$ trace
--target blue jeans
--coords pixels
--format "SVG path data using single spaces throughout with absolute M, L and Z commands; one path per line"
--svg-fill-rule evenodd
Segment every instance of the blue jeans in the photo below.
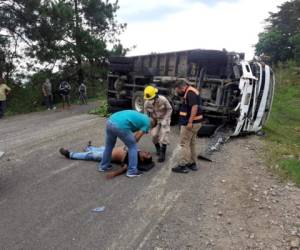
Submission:
M 80 160 L 85 160 L 98 161 L 100 162 L 103 157 L 103 153 L 105 149 L 105 147 L 97 147 L 89 146 L 85 148 L 85 152 L 70 152 L 70 157 L 71 159 Z
M 130 131 L 120 129 L 113 123 L 109 121 L 107 122 L 106 133 L 106 140 L 105 149 L 101 163 L 99 166 L 102 170 L 106 170 L 109 168 L 111 161 L 111 157 L 112 151 L 116 143 L 118 137 L 127 147 L 128 149 L 129 162 L 128 165 L 127 174 L 136 174 L 137 172 L 137 165 L 138 161 L 137 152 L 137 145 L 136 140 L 134 134 Z

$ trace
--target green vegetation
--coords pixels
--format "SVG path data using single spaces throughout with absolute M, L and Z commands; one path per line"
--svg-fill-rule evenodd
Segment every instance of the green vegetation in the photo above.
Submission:
M 51 81 L 54 93 L 54 99 L 57 104 L 61 99 L 57 92 L 60 81 L 68 81 L 72 88 L 71 95 L 75 101 L 78 97 L 78 87 L 82 81 L 87 85 L 89 99 L 97 97 L 105 90 L 105 82 L 107 71 L 107 59 L 113 55 L 125 55 L 128 49 L 123 47 L 118 37 L 126 29 L 126 24 L 117 22 L 118 1 L 88 0 L 53 0 L 49 1 L 31 0 L 0 0 L 0 74 L 12 89 L 11 95 L 8 99 L 8 115 L 23 113 L 40 110 L 43 102 L 41 90 L 41 85 L 47 78 Z
M 11 93 L 8 98 L 7 103 L 7 108 L 6 115 L 8 116 L 18 114 L 22 114 L 31 112 L 40 111 L 45 109 L 43 97 L 41 87 L 46 78 L 51 79 L 53 89 L 54 97 L 54 102 L 57 107 L 60 107 L 62 99 L 58 92 L 58 87 L 60 83 L 60 79 L 62 78 L 62 73 L 50 74 L 47 72 L 40 72 L 32 76 L 29 82 L 25 85 L 20 83 L 14 82 L 15 83 L 8 82 L 8 84 L 12 89 Z M 104 81 L 91 80 L 84 83 L 87 85 L 88 102 L 92 102 L 90 101 L 104 100 L 106 91 L 106 82 Z M 78 87 L 75 79 L 70 78 L 69 81 L 72 87 L 71 93 L 71 104 L 80 104 L 79 98 Z
M 300 186 L 300 24 L 299 20 L 300 12 L 300 0 L 290 0 L 279 6 L 279 11 L 275 13 L 270 13 L 270 15 L 266 20 L 267 24 L 264 31 L 259 34 L 259 41 L 255 46 L 256 54 L 260 59 L 274 65 L 276 78 L 276 89 L 270 118 L 265 129 L 267 133 L 266 154 L 267 161 L 271 167 L 275 169 L 282 177 L 292 180 Z
M 300 83 L 300 67 L 294 62 L 287 62 L 289 63 L 279 65 L 275 73 L 276 75 L 277 83 L 275 95 L 270 118 L 265 129 L 267 133 L 266 154 L 266 158 L 271 167 L 275 169 L 282 177 L 293 180 L 295 182 L 300 186 Z
M 106 101 L 101 101 L 100 106 L 94 109 L 89 112 L 90 114 L 99 115 L 103 117 L 107 117 L 111 114 L 108 111 L 108 106 Z
M 259 34 L 259 42 L 255 45 L 256 51 L 256 55 L 260 56 L 271 63 L 284 62 L 288 60 L 295 60 L 300 62 L 300 24 L 299 20 L 300 12 L 300 0 L 291 0 L 293 1 L 288 1 L 279 6 L 279 11 L 276 13 L 270 13 L 270 17 L 266 19 L 267 25 L 265 28 L 264 32 Z

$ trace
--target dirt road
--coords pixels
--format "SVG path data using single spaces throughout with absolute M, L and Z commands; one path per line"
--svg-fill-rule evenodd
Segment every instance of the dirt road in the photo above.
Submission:
M 75 107 L 70 111 L 58 112 L 42 112 L 8 118 L 0 121 L 0 150 L 7 152 L 0 160 L 0 249 L 38 249 L 203 249 L 292 249 L 298 249 L 300 232 L 300 190 L 290 183 L 283 183 L 266 168 L 258 157 L 258 153 L 262 150 L 262 142 L 255 136 L 232 140 L 220 152 L 215 155 L 213 163 L 199 162 L 200 170 L 186 175 L 174 174 L 170 169 L 175 164 L 178 153 L 178 128 L 172 127 L 172 141 L 168 155 L 168 161 L 163 164 L 157 164 L 153 170 L 138 178 L 130 179 L 123 176 L 107 181 L 103 173 L 96 172 L 97 163 L 68 160 L 59 155 L 58 150 L 62 145 L 79 151 L 91 139 L 95 145 L 103 145 L 104 135 L 105 119 L 86 113 L 94 104 L 87 106 Z M 140 148 L 153 151 L 150 138 L 142 138 Z M 92 213 L 92 209 L 99 206 L 106 206 L 104 213 Z M 203 139 L 199 139 L 199 150 L 207 142 Z

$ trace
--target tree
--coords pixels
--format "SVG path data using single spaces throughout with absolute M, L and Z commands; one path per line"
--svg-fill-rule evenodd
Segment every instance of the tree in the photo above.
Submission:
M 30 39 L 37 43 L 28 50 L 28 54 L 33 57 L 37 57 L 42 62 L 50 62 L 53 64 L 58 63 L 62 65 L 76 65 L 79 81 L 82 77 L 83 64 L 97 65 L 101 66 L 109 54 L 107 47 L 107 43 L 119 44 L 117 37 L 125 28 L 127 24 L 118 24 L 116 20 L 116 12 L 119 8 L 117 2 L 114 3 L 104 2 L 100 0 L 59 0 L 57 1 L 49 1 L 44 3 L 40 10 L 40 14 L 35 27 L 30 27 L 28 33 L 32 35 Z
M 30 46 L 32 42 L 28 38 L 25 31 L 25 27 L 29 27 L 35 22 L 36 18 L 36 11 L 39 6 L 40 1 L 36 0 L 32 0 L 28 1 L 24 0 L 2 0 L 0 3 L 0 42 L 1 64 L 1 73 L 4 72 L 6 73 L 6 77 L 9 78 L 11 73 L 16 69 L 15 64 L 20 64 L 22 56 L 22 51 L 21 47 Z M 23 46 L 20 46 L 20 43 L 23 43 Z
M 83 65 L 90 65 L 94 67 L 101 67 L 111 52 L 107 49 L 107 43 L 117 46 L 121 43 L 117 37 L 125 28 L 127 24 L 119 24 L 116 20 L 116 13 L 119 7 L 117 1 L 112 3 L 108 1 L 96 0 L 2 0 L 0 3 L 0 31 L 6 35 L 11 42 L 21 43 L 25 50 L 25 55 L 33 59 L 37 59 L 39 63 L 35 62 L 36 65 L 39 64 L 51 69 L 58 65 L 62 68 L 74 68 L 80 81 L 83 76 Z
M 136 47 L 134 46 L 131 48 L 124 48 L 122 44 L 120 43 L 116 44 L 115 44 L 111 50 L 110 52 L 110 56 L 124 56 L 132 49 Z
M 296 59 L 299 55 L 299 51 L 300 17 L 300 0 L 294 0 L 286 2 L 279 7 L 279 11 L 276 13 L 270 13 L 270 17 L 266 19 L 267 25 L 264 32 L 259 34 L 259 42 L 255 45 L 256 51 L 256 55 L 261 55 L 263 54 L 269 57 L 273 63 L 280 61 L 285 61 L 291 59 Z

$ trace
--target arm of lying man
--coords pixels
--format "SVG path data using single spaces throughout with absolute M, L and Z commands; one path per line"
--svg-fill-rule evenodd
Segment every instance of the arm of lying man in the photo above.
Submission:
M 113 179 L 113 178 L 118 176 L 121 175 L 127 171 L 127 164 L 122 164 L 121 168 L 115 171 L 110 172 L 106 175 L 106 179 Z

